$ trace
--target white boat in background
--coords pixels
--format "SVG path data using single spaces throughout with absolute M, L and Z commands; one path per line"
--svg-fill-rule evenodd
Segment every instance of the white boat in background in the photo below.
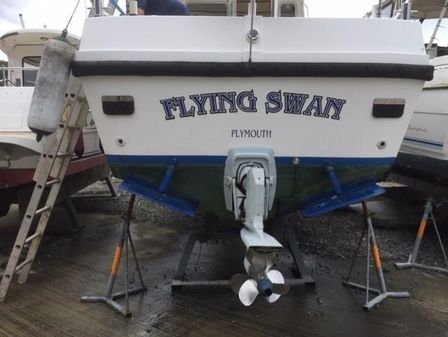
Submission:
M 432 58 L 431 63 L 435 66 L 434 77 L 432 81 L 426 83 L 417 105 L 416 110 L 413 115 L 404 138 L 400 151 L 393 169 L 393 173 L 398 173 L 402 175 L 433 183 L 427 192 L 431 193 L 435 192 L 434 186 L 437 185 L 448 187 L 448 88 L 447 84 L 448 76 L 448 56 Z
M 434 76 L 433 80 L 426 82 L 405 135 L 398 157 L 393 169 L 394 179 L 404 182 L 404 177 L 413 178 L 414 182 L 406 180 L 407 184 L 423 190 L 430 194 L 435 194 L 436 190 L 445 191 L 448 186 L 448 70 L 448 56 L 441 56 L 430 59 L 430 64 L 434 66 Z M 433 42 L 441 21 L 445 14 L 447 7 L 441 1 L 417 1 L 414 5 L 417 17 L 425 19 L 440 18 L 435 28 L 427 49 L 430 54 L 434 54 Z M 425 181 L 428 183 L 417 184 L 417 181 Z M 405 176 L 400 179 L 397 175 Z
M 425 156 L 441 160 L 448 160 L 448 56 L 444 56 L 434 58 L 429 62 L 435 67 L 434 72 L 434 79 L 426 83 L 417 105 L 406 134 L 401 151 L 406 153 Z
M 0 69 L 0 131 L 0 216 L 6 215 L 11 203 L 19 203 L 20 208 L 26 207 L 33 187 L 33 175 L 43 147 L 43 142 L 37 142 L 35 134 L 31 132 L 27 125 L 27 119 L 39 64 L 45 42 L 49 39 L 59 36 L 61 32 L 45 29 L 23 29 L 9 32 L 0 37 L 0 48 L 8 57 L 9 65 Z M 108 168 L 104 154 L 100 147 L 99 137 L 91 114 L 87 119 L 76 148 L 76 154 L 71 163 L 68 170 L 68 176 L 63 185 L 61 196 L 67 197 L 94 182 L 107 176 Z M 79 44 L 79 39 L 72 35 L 67 36 L 72 44 Z

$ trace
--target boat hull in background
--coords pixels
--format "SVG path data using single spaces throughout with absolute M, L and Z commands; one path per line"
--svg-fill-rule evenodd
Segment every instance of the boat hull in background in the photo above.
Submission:
M 435 188 L 439 185 L 445 189 L 448 184 L 448 88 L 448 56 L 443 56 L 434 58 L 430 62 L 435 67 L 433 80 L 426 82 L 422 93 L 417 103 L 415 112 L 413 114 L 397 159 L 393 169 L 394 173 L 411 177 L 418 181 L 423 181 L 433 186 L 428 190 L 428 194 L 436 193 Z

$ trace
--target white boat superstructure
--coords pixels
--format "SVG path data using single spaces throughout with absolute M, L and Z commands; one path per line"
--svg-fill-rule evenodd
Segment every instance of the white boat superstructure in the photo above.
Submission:
M 229 148 L 241 145 L 270 145 L 279 157 L 393 159 L 397 153 L 401 138 L 419 94 L 427 69 L 427 57 L 423 52 L 421 30 L 417 23 L 398 20 L 276 18 L 256 17 L 253 25 L 260 38 L 251 46 L 247 39 L 251 21 L 250 17 L 101 17 L 87 19 L 80 48 L 76 56 L 74 73 L 81 76 L 108 156 L 183 156 L 188 155 L 225 156 Z M 371 110 L 382 101 L 404 108 L 399 118 L 374 118 Z M 106 100 L 113 101 L 130 99 L 135 110 L 128 114 L 112 115 L 104 110 Z M 270 130 L 269 137 L 238 137 L 246 131 Z M 285 30 L 298 34 L 283 38 Z M 214 99 L 230 100 L 216 106 Z M 109 32 L 115 39 L 106 39 L 103 32 Z M 123 125 L 117 133 L 116 124 Z M 301 145 L 292 148 L 290 142 Z M 201 133 L 191 133 L 196 128 Z M 318 137 L 316 130 L 325 137 Z M 174 135 L 178 141 L 170 141 Z M 145 133 L 145 142 L 140 141 Z

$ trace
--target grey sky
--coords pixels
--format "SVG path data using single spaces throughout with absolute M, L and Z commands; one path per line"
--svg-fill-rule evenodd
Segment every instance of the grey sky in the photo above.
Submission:
M 75 7 L 78 0 L 0 0 L 0 35 L 10 30 L 20 28 L 19 13 L 22 13 L 27 28 L 41 28 L 45 26 L 52 29 L 63 29 L 67 23 Z M 82 24 L 86 14 L 87 3 L 90 4 L 90 0 L 81 0 L 73 20 L 70 31 L 76 34 L 80 35 L 82 28 Z
M 0 34 L 13 29 L 20 27 L 20 23 L 18 14 L 22 13 L 27 27 L 32 28 L 42 27 L 45 25 L 49 28 L 60 28 L 60 26 L 64 26 L 71 14 L 78 0 L 0 0 Z M 318 16 L 329 17 L 360 17 L 371 8 L 372 4 L 377 3 L 378 0 L 307 0 L 306 3 L 309 9 L 310 16 L 314 17 Z M 71 27 L 71 32 L 80 35 L 82 30 L 82 23 L 84 19 L 86 11 L 86 7 L 90 6 L 90 0 L 81 0 Z M 125 0 L 119 0 L 119 4 L 123 9 L 125 6 Z M 107 4 L 107 0 L 103 1 Z
M 18 12 L 20 12 L 22 8 L 26 8 L 33 0 L 0 0 L 0 28 L 2 31 L 3 23 L 16 24 L 18 19 Z

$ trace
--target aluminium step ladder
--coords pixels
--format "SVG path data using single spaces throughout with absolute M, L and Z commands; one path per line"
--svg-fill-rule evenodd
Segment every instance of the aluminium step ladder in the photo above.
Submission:
M 69 83 L 58 129 L 50 136 L 46 137 L 44 146 L 33 178 L 35 185 L 7 264 L 0 286 L 0 302 L 4 302 L 9 287 L 15 273 L 18 273 L 18 283 L 22 284 L 26 281 L 54 206 L 57 201 L 58 195 L 77 142 L 89 110 L 87 102 L 79 80 L 71 77 Z M 29 235 L 33 220 L 39 218 L 35 233 Z M 22 252 L 27 254 L 22 259 Z

